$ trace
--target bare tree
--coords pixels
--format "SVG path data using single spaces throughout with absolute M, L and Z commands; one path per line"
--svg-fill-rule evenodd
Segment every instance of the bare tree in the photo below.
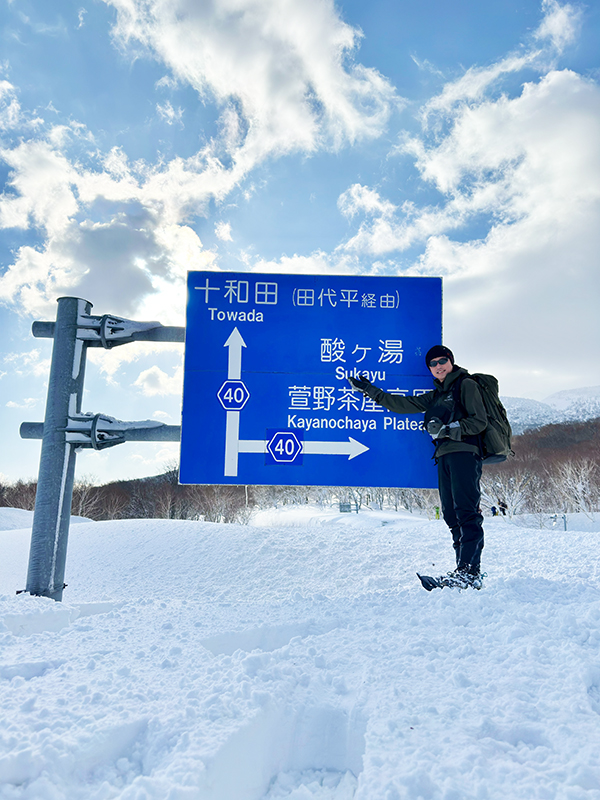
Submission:
M 247 521 L 245 518 L 247 511 L 243 494 L 239 492 L 238 487 L 232 486 L 209 486 L 205 488 L 204 498 L 205 508 L 204 517 L 206 521 L 223 522 L 238 522 Z
M 32 480 L 28 481 L 19 480 L 5 487 L 4 496 L 4 502 L 6 506 L 28 510 L 34 510 L 35 506 L 35 501 L 37 486 L 37 482 Z
M 540 529 L 550 526 L 549 515 L 557 510 L 556 494 L 553 488 L 548 472 L 545 471 L 542 473 L 531 472 L 531 477 L 526 488 L 526 500 L 524 506 L 524 510 L 533 516 L 537 523 Z
M 176 518 L 176 497 L 174 487 L 167 482 L 161 482 L 154 487 L 153 498 L 154 517 L 164 519 L 171 519 Z
M 98 519 L 102 518 L 102 498 L 94 479 L 92 476 L 86 475 L 74 482 L 71 510 L 73 515 L 94 519 Z
M 587 457 L 576 460 L 569 460 L 561 464 L 556 465 L 550 477 L 557 496 L 563 505 L 562 511 L 575 513 L 580 512 L 585 514 L 588 518 L 593 519 L 594 512 L 598 510 L 600 499 L 600 487 L 599 483 L 600 471 L 596 463 Z
M 113 520 L 122 518 L 125 509 L 127 505 L 127 498 L 124 493 L 116 491 L 112 491 L 101 494 L 101 519 Z
M 489 508 L 504 503 L 509 517 L 513 517 L 517 513 L 525 508 L 528 496 L 528 486 L 532 479 L 534 473 L 522 469 L 518 469 L 511 473 L 502 471 L 489 474 L 484 473 L 481 481 L 482 499 L 482 505 Z

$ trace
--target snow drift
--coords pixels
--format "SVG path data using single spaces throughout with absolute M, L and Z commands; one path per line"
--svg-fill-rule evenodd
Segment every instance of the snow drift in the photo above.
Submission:
M 71 529 L 64 604 L 13 593 L 24 584 L 30 530 L 1 530 L 0 669 L 0 798 L 26 800 L 351 800 L 435 800 L 564 798 L 568 800 L 600 799 L 600 589 L 596 531 L 551 531 L 520 528 L 503 519 L 486 520 L 485 587 L 481 592 L 422 591 L 415 570 L 439 573 L 452 567 L 449 536 L 443 523 L 400 514 L 366 511 L 346 515 L 316 508 L 264 513 L 247 526 L 140 520 L 78 524 Z

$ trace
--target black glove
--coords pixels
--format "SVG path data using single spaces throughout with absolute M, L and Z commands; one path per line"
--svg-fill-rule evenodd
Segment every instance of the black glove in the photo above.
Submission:
M 427 423 L 427 430 L 434 440 L 445 438 L 448 438 L 455 441 L 461 441 L 461 435 L 460 422 L 456 421 L 445 425 L 439 419 L 434 417 Z
M 361 391 L 366 392 L 369 388 L 374 386 L 373 385 L 366 376 L 352 377 L 354 376 L 348 376 L 348 381 L 352 387 Z
M 445 427 L 441 420 L 436 417 L 432 417 L 427 424 L 426 428 L 428 433 L 432 436 L 433 439 L 436 439 L 440 437 L 440 431 Z

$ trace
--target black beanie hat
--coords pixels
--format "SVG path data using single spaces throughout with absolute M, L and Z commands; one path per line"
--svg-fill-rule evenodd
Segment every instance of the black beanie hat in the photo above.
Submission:
M 450 349 L 442 345 L 435 345 L 428 351 L 425 358 L 427 366 L 429 366 L 429 362 L 433 359 L 440 357 L 448 357 L 454 366 L 454 355 Z

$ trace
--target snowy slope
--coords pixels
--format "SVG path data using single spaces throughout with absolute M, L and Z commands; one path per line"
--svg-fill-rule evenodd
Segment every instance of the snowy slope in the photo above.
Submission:
M 19 529 L 31 526 L 33 521 L 33 511 L 26 510 L 18 508 L 6 507 L 0 507 L 0 530 L 8 530 Z M 71 523 L 90 522 L 93 521 L 84 517 L 72 516 Z
M 527 430 L 541 427 L 550 424 L 575 421 L 583 421 L 600 417 L 600 386 L 596 386 L 558 392 L 548 397 L 542 402 L 525 398 L 509 397 L 501 397 L 502 401 L 506 408 L 513 432 L 516 436 Z
M 526 431 L 544 426 L 550 424 L 562 422 L 562 414 L 546 403 L 525 398 L 503 397 L 501 399 L 506 409 L 511 426 L 514 435 L 519 435 Z
M 141 520 L 79 524 L 71 532 L 64 604 L 12 593 L 24 583 L 29 530 L 0 532 L 2 567 L 0 574 L 0 705 L 3 721 L 0 739 L 0 797 L 4 800 L 320 800 L 533 800 L 600 800 L 600 576 L 596 532 L 526 531 L 500 519 L 488 519 L 484 565 L 490 575 L 482 592 L 423 591 L 416 580 L 416 569 L 437 573 L 451 567 L 449 536 L 443 524 L 401 514 L 368 511 L 342 515 L 316 508 L 263 513 L 249 526 Z
M 558 392 L 546 398 L 544 402 L 562 414 L 565 419 L 582 420 L 594 418 L 600 416 L 600 386 L 586 387 L 575 390 L 569 390 Z

